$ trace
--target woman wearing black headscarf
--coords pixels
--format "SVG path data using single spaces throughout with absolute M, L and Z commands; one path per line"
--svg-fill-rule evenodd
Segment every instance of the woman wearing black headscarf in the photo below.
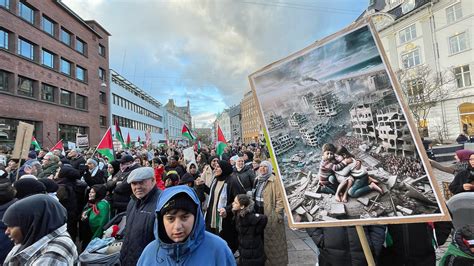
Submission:
M 454 179 L 449 186 L 450 191 L 454 194 L 456 194 L 464 192 L 470 192 L 474 191 L 474 154 L 470 154 L 468 161 L 469 163 L 466 170 L 460 171 L 462 172 L 457 173 Z
M 206 226 L 206 230 L 222 237 L 228 244 L 233 253 L 237 250 L 238 246 L 237 238 L 238 238 L 237 232 L 233 224 L 232 203 L 235 197 L 239 194 L 245 194 L 245 191 L 232 174 L 233 170 L 232 166 L 226 161 L 221 160 L 215 165 L 214 174 L 215 177 L 212 181 L 209 196 L 209 201 L 205 218 Z
M 84 208 L 82 213 L 80 225 L 80 236 L 82 243 L 82 249 L 84 250 L 92 239 L 97 238 L 95 237 L 101 238 L 103 233 L 103 226 L 109 221 L 110 217 L 110 204 L 104 199 L 106 195 L 107 190 L 105 185 L 101 184 L 97 184 L 91 187 L 89 194 L 89 198 L 88 202 Z
M 66 224 L 67 216 L 66 211 L 58 201 L 47 195 L 39 195 L 31 196 L 16 202 L 9 207 L 5 213 L 3 221 L 7 226 L 6 234 L 16 243 L 15 247 L 11 250 L 6 259 L 4 265 L 73 265 L 77 257 L 76 247 L 68 233 Z

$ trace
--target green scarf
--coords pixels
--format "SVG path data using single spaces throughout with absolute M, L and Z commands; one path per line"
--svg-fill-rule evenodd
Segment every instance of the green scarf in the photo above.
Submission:
M 456 257 L 464 257 L 469 259 L 474 260 L 474 257 L 469 255 L 465 253 L 452 243 L 448 246 L 448 248 L 444 255 L 441 259 L 439 264 L 437 265 L 444 265 L 446 260 L 448 256 L 452 255 Z

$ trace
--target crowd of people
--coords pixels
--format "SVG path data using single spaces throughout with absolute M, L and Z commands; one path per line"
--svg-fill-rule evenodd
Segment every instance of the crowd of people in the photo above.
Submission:
M 202 262 L 206 260 L 206 265 L 284 265 L 288 264 L 282 194 L 276 183 L 271 163 L 266 161 L 269 156 L 264 147 L 242 145 L 228 148 L 219 157 L 214 149 L 203 148 L 195 152 L 194 159 L 185 161 L 183 151 L 186 147 L 164 147 L 151 150 L 131 149 L 117 153 L 114 160 L 110 161 L 91 150 L 72 149 L 67 151 L 53 150 L 30 151 L 27 160 L 21 163 L 16 159 L 9 159 L 5 165 L 0 165 L 0 262 L 6 265 L 46 263 L 55 259 L 59 264 L 68 265 L 79 260 L 78 254 L 92 250 L 99 240 L 114 236 L 114 243 L 120 242 L 119 260 L 122 265 L 140 265 Z
M 117 153 L 112 162 L 89 150 L 73 149 L 64 153 L 60 150 L 48 151 L 30 151 L 27 160 L 20 165 L 18 160 L 10 159 L 5 166 L 0 165 L 0 263 L 7 265 L 71 265 L 81 259 L 80 254 L 92 252 L 101 240 L 113 239 L 113 245 L 118 243 L 117 260 L 123 265 L 183 264 L 188 265 L 288 265 L 288 256 L 284 222 L 283 197 L 281 189 L 277 184 L 272 164 L 267 160 L 269 156 L 264 147 L 242 146 L 226 147 L 223 154 L 217 157 L 216 150 L 205 147 L 194 152 L 194 159 L 185 159 L 183 148 L 174 146 L 150 150 L 132 149 Z M 378 265 L 435 265 L 435 246 L 442 245 L 452 231 L 452 225 L 448 222 L 363 226 L 374 257 Z M 307 231 L 319 249 L 319 265 L 367 265 L 355 227 L 337 227 L 308 229 Z M 472 224 L 453 231 L 453 244 L 442 260 L 447 265 L 472 265 L 474 233 Z M 456 175 L 450 187 L 455 194 L 474 190 L 474 151 L 457 152 L 458 166 L 452 173 Z M 344 201 L 347 195 L 356 197 L 360 188 L 374 189 L 368 176 L 364 179 L 357 176 L 357 167 L 353 166 L 349 176 L 356 176 L 353 185 L 346 187 L 346 192 L 339 194 L 337 185 L 330 193 L 339 195 L 339 200 Z M 337 159 L 327 155 L 326 162 L 331 165 L 355 163 L 351 155 L 329 144 L 325 152 L 338 155 Z M 332 167 L 320 168 L 320 181 L 326 185 L 340 174 Z M 409 165 L 403 159 L 387 156 L 383 162 L 387 165 Z M 361 145 L 348 139 L 343 143 L 349 146 Z M 359 179 L 364 181 L 364 185 L 356 184 Z M 464 262 L 472 264 L 451 264 Z

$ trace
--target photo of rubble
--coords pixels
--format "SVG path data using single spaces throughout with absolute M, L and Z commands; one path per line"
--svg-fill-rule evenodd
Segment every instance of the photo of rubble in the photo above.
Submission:
M 284 187 L 288 210 L 294 224 L 322 226 L 349 225 L 356 221 L 364 220 L 363 224 L 374 224 L 383 219 L 385 223 L 400 223 L 408 217 L 439 217 L 439 197 L 432 186 L 432 179 L 428 176 L 408 124 L 406 114 L 400 104 L 370 28 L 366 25 L 310 49 L 306 49 L 251 75 L 249 79 L 257 97 L 277 163 L 277 169 Z

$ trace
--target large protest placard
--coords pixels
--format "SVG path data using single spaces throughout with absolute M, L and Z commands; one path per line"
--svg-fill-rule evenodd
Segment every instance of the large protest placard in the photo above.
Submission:
M 34 126 L 30 124 L 26 123 L 20 121 L 18 126 L 17 129 L 14 149 L 12 153 L 12 158 L 17 159 L 27 159 L 32 139 L 34 128 Z
M 76 136 L 76 147 L 81 148 L 88 148 L 89 146 L 89 141 L 88 136 L 87 134 L 83 134 L 77 133 Z
M 250 75 L 249 79 L 266 131 L 280 186 L 283 190 L 285 207 L 291 227 L 312 227 L 421 222 L 447 220 L 449 215 L 433 174 L 416 128 L 401 93 L 398 82 L 389 66 L 378 36 L 368 20 L 353 24 L 349 27 L 264 68 Z

